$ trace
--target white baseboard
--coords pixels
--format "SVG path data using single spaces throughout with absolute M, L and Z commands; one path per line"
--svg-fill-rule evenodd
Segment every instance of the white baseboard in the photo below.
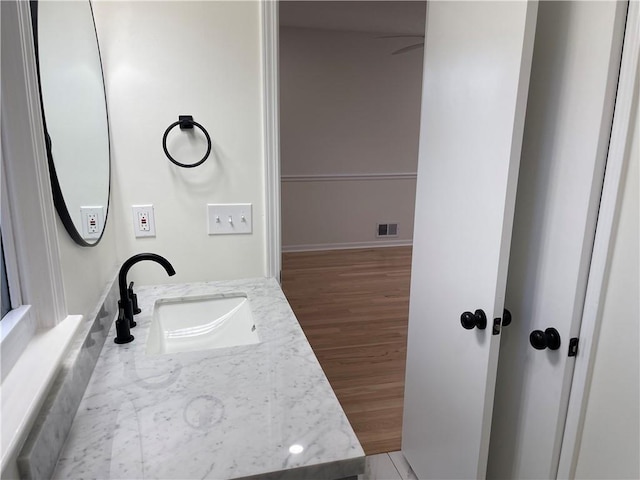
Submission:
M 282 245 L 282 253 L 313 251 L 350 249 L 371 248 L 387 247 L 410 246 L 412 245 L 412 240 L 377 240 L 379 241 L 357 242 L 335 243 L 314 244 L 294 245 Z

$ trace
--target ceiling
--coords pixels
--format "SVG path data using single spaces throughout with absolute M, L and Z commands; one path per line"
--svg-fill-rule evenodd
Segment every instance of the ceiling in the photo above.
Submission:
M 407 34 L 424 35 L 426 1 L 411 1 L 295 1 L 281 0 L 279 10 L 280 22 L 281 26 L 347 31 L 368 32 L 387 34 Z

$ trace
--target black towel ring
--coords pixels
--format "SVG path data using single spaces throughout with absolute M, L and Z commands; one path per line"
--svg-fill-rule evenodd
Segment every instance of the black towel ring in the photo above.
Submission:
M 192 168 L 201 165 L 208 157 L 212 148 L 212 144 L 210 136 L 205 128 L 194 120 L 192 116 L 188 115 L 180 115 L 178 121 L 171 124 L 164 133 L 162 143 L 164 152 L 170 161 L 179 167 L 188 168 Z M 193 129 L 194 126 L 198 127 L 206 137 L 208 145 L 207 150 L 203 158 L 198 162 L 191 164 L 183 164 L 174 159 L 170 154 L 167 148 L 166 142 L 168 134 L 174 127 L 179 125 L 181 130 L 189 129 Z

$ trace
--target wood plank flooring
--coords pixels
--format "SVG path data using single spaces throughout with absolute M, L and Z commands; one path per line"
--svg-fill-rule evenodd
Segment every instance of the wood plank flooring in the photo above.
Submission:
M 282 287 L 318 359 L 367 455 L 400 450 L 407 334 L 411 256 L 411 247 L 387 247 L 383 248 L 291 253 L 283 254 Z

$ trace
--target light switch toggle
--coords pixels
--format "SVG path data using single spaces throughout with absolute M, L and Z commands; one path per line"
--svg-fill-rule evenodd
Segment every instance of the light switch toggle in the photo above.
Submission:
M 252 233 L 252 204 L 207 204 L 207 231 L 209 235 L 242 234 L 248 234 Z M 222 222 L 223 217 L 226 221 Z

